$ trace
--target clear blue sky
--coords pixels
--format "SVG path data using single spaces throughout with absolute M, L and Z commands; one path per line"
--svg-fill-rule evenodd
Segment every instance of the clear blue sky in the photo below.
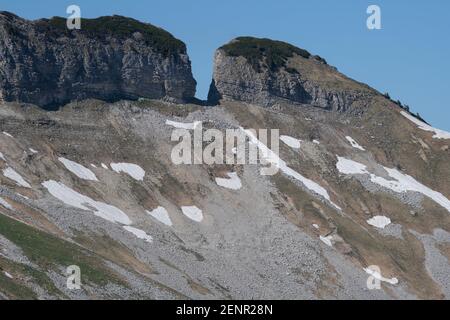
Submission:
M 320 55 L 342 72 L 355 79 L 368 84 L 382 92 L 389 92 L 394 99 L 399 99 L 410 106 L 413 111 L 417 111 L 434 126 L 450 131 L 450 0 L 415 1 L 409 0 L 351 0 L 341 1 L 331 0 L 315 1 L 307 0 L 229 0 L 225 1 L 205 0 L 60 0 L 0 0 L 0 10 L 7 10 L 29 19 L 56 16 L 66 16 L 65 10 L 69 4 L 80 5 L 83 17 L 90 18 L 102 15 L 118 14 L 135 18 L 164 28 L 186 43 L 193 67 L 194 76 L 198 82 L 197 93 L 198 98 L 205 98 L 211 78 L 213 53 L 215 49 L 235 37 L 245 35 L 269 38 L 286 41 Z M 382 30 L 369 31 L 366 27 L 366 8 L 371 4 L 380 5 L 382 12 Z

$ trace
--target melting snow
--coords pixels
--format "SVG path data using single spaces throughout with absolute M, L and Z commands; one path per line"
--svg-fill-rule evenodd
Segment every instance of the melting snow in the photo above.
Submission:
M 352 146 L 353 147 L 360 150 L 365 151 L 365 149 L 355 141 L 352 137 L 348 136 L 346 136 L 346 138 Z
M 167 211 L 164 207 L 163 207 L 160 206 L 155 209 L 151 211 L 146 211 L 146 212 L 159 221 L 164 224 L 170 226 L 172 226 L 172 222 Z
M 0 198 L 0 205 L 1 205 L 6 208 L 12 210 L 13 208 L 6 200 L 1 197 Z
M 139 166 L 135 164 L 127 163 L 111 163 L 110 165 L 113 170 L 118 173 L 124 172 L 131 176 L 134 179 L 138 181 L 143 181 L 143 179 L 145 175 L 145 171 Z
M 332 241 L 333 237 L 331 235 L 326 237 L 320 236 L 319 238 L 322 242 L 331 247 L 332 247 Z
M 215 178 L 215 180 L 217 184 L 218 185 L 229 189 L 236 190 L 240 189 L 242 186 L 241 181 L 236 172 L 229 172 L 227 174 L 230 179 L 222 178 Z
M 153 241 L 153 238 L 144 231 L 140 229 L 130 226 L 123 226 L 124 229 L 133 234 L 138 238 L 150 243 Z
M 402 193 L 408 191 L 418 192 L 430 198 L 450 212 L 450 200 L 440 193 L 433 190 L 422 184 L 410 176 L 402 173 L 395 169 L 384 167 L 388 174 L 393 180 L 388 180 L 382 177 L 377 176 L 369 172 L 366 166 L 360 163 L 340 157 L 338 157 L 338 161 L 336 165 L 337 169 L 342 173 L 347 174 L 368 174 L 372 182 L 398 193 Z
M 91 170 L 87 168 L 82 165 L 70 160 L 66 159 L 62 157 L 59 157 L 58 160 L 71 172 L 80 178 L 86 180 L 98 181 L 97 177 L 95 175 Z
M 301 144 L 301 140 L 285 135 L 281 135 L 280 138 L 280 140 L 284 142 L 284 143 L 290 147 L 295 149 L 299 149 Z
M 383 229 L 388 225 L 392 222 L 391 221 L 388 217 L 382 216 L 374 216 L 374 217 L 368 220 L 367 221 L 368 224 L 378 228 Z
M 182 129 L 191 130 L 195 129 L 200 123 L 201 125 L 201 121 L 197 121 L 190 123 L 184 123 L 168 120 L 166 120 L 166 125 L 168 125 L 172 126 L 176 128 Z
M 430 131 L 435 133 L 433 137 L 433 138 L 440 139 L 450 139 L 450 133 L 440 129 L 435 128 L 421 121 L 415 117 L 404 111 L 401 111 L 401 114 L 408 119 L 414 123 L 421 129 L 426 131 Z
M 42 184 L 49 192 L 53 196 L 68 205 L 81 209 L 91 211 L 97 216 L 112 222 L 118 222 L 126 225 L 131 224 L 131 221 L 125 213 L 119 209 L 115 207 L 92 199 L 75 191 L 61 183 L 53 180 L 49 180 L 42 183 Z
M 17 195 L 27 200 L 30 200 L 30 198 L 26 196 L 19 193 L 16 193 Z
M 7 168 L 3 170 L 3 175 L 8 178 L 14 181 L 20 186 L 28 188 L 31 188 L 31 185 L 23 179 L 23 177 L 13 169 L 9 167 L 7 167 Z
M 398 280 L 397 278 L 393 278 L 389 279 L 382 276 L 380 273 L 369 268 L 364 268 L 364 270 L 367 274 L 371 275 L 375 278 L 381 281 L 386 282 L 390 284 L 394 285 L 398 284 Z
M 203 219 L 203 215 L 202 210 L 201 210 L 195 206 L 182 206 L 181 209 L 184 215 L 191 219 L 192 220 L 197 222 L 201 222 Z
M 251 143 L 256 144 L 258 148 L 261 152 L 263 158 L 267 161 L 278 167 L 282 172 L 289 176 L 290 176 L 299 181 L 308 189 L 320 195 L 331 203 L 335 207 L 340 210 L 340 208 L 332 202 L 327 191 L 321 186 L 315 182 L 303 176 L 294 170 L 288 167 L 285 161 L 279 158 L 278 155 L 271 150 L 264 144 L 256 138 L 252 131 L 248 130 L 243 130 L 249 138 Z
M 11 138 L 13 138 L 13 136 L 7 132 L 3 131 L 3 134 Z

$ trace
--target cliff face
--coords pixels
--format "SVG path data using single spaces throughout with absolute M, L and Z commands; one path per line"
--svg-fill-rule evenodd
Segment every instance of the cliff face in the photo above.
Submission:
M 31 103 L 41 106 L 60 105 L 72 100 L 95 98 L 106 100 L 148 98 L 182 102 L 194 98 L 196 82 L 192 76 L 190 61 L 186 52 L 185 44 L 162 29 L 128 18 L 116 16 L 82 20 L 81 30 L 67 30 L 65 18 L 42 19 L 35 21 L 28 21 L 6 12 L 0 12 L 0 99 L 7 101 L 17 101 Z
M 338 72 L 335 68 L 328 65 L 325 60 L 306 51 L 283 42 L 256 38 L 242 37 L 234 40 L 218 49 L 215 54 L 214 72 L 208 99 L 214 104 L 221 99 L 242 101 L 264 106 L 269 106 L 279 101 L 286 100 L 297 103 L 313 105 L 321 108 L 339 111 L 345 111 L 352 107 L 365 105 L 370 97 L 377 93 L 365 85 L 364 85 L 350 79 Z

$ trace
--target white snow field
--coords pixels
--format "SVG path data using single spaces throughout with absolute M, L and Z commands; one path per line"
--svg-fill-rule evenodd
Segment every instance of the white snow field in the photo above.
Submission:
M 11 138 L 13 138 L 13 136 L 7 132 L 3 131 L 3 134 Z
M 222 178 L 215 178 L 217 185 L 222 186 L 222 187 L 234 190 L 239 190 L 242 186 L 241 181 L 236 172 L 228 172 L 227 174 L 229 178 L 230 179 Z
M 82 165 L 68 159 L 61 157 L 57 158 L 66 168 L 68 170 L 74 174 L 81 179 L 85 180 L 98 181 L 97 177 L 96 176 L 91 170 L 87 168 Z
M 182 206 L 181 209 L 183 214 L 189 218 L 190 219 L 196 222 L 201 222 L 203 219 L 203 215 L 202 210 L 201 210 L 195 206 Z
M 189 123 L 184 123 L 168 120 L 166 120 L 166 125 L 169 125 L 179 129 L 193 130 L 194 129 L 200 124 L 201 124 L 201 121 L 197 121 Z
M 348 136 L 346 136 L 347 141 L 349 141 L 349 142 L 352 146 L 354 148 L 358 149 L 362 151 L 365 151 L 365 149 L 355 141 L 352 137 Z
M 124 229 L 133 234 L 138 238 L 150 243 L 154 242 L 153 241 L 153 238 L 144 231 L 140 229 L 130 226 L 123 226 Z
M 127 163 L 111 163 L 110 165 L 113 171 L 119 173 L 123 172 L 127 174 L 137 181 L 143 181 L 143 180 L 145 176 L 145 171 L 139 166 L 135 164 Z
M 3 175 L 8 178 L 16 182 L 16 184 L 22 187 L 29 188 L 31 188 L 31 185 L 18 173 L 13 169 L 9 167 L 5 168 L 7 169 L 3 169 Z
M 281 135 L 280 138 L 280 140 L 290 147 L 294 149 L 299 149 L 301 145 L 301 140 L 294 138 L 290 136 L 285 135 Z
M 332 202 L 328 193 L 324 188 L 315 182 L 303 176 L 299 173 L 292 169 L 287 166 L 286 162 L 281 159 L 278 155 L 268 148 L 265 144 L 258 140 L 251 130 L 245 130 L 241 128 L 246 134 L 249 137 L 250 143 L 255 144 L 261 152 L 262 156 L 266 161 L 271 163 L 281 170 L 285 174 L 299 181 L 308 189 L 321 196 L 330 202 L 333 206 L 339 210 L 342 209 Z
M 158 206 L 160 207 L 158 207 L 151 211 L 146 210 L 147 213 L 162 223 L 168 226 L 172 226 L 173 224 L 167 211 L 164 207 Z
M 431 189 L 417 181 L 412 177 L 402 173 L 395 169 L 388 168 L 383 166 L 392 180 L 389 180 L 369 172 L 365 165 L 352 160 L 346 159 L 338 156 L 338 161 L 336 166 L 339 171 L 344 174 L 365 174 L 369 175 L 372 182 L 389 189 L 397 193 L 402 193 L 408 191 L 418 192 L 430 198 L 450 212 L 450 200 L 440 193 Z
M 332 241 L 333 237 L 331 235 L 326 237 L 322 236 L 319 236 L 319 239 L 328 246 L 332 247 L 333 246 Z
M 375 216 L 370 219 L 366 220 L 368 224 L 380 229 L 383 229 L 391 223 L 391 221 L 388 217 L 382 216 Z
M 1 197 L 0 198 L 0 205 L 1 205 L 6 208 L 10 210 L 13 210 L 13 208 L 6 200 Z
M 401 111 L 401 114 L 408 119 L 414 123 L 421 129 L 427 131 L 433 132 L 435 133 L 433 137 L 433 138 L 438 139 L 450 139 L 450 133 L 440 129 L 435 128 L 421 121 L 415 117 L 404 111 Z
M 111 205 L 106 204 L 92 199 L 73 190 L 62 183 L 53 180 L 49 180 L 42 183 L 43 186 L 48 190 L 51 195 L 68 205 L 84 210 L 91 211 L 95 215 L 111 222 L 116 222 L 127 225 L 131 224 L 131 220 L 129 219 L 128 215 L 119 209 Z
M 394 285 L 398 284 L 398 279 L 394 277 L 395 278 L 386 278 L 384 277 L 378 272 L 369 268 L 364 268 L 364 271 L 368 274 L 381 281 L 384 282 Z

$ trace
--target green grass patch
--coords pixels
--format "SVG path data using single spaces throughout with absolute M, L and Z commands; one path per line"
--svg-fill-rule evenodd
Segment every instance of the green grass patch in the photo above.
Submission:
M 9 240 L 21 248 L 30 261 L 41 267 L 44 270 L 56 270 L 61 267 L 65 268 L 71 265 L 76 265 L 80 267 L 81 271 L 82 283 L 90 282 L 99 285 L 104 285 L 110 282 L 113 282 L 121 285 L 125 285 L 120 278 L 104 265 L 100 259 L 92 255 L 84 249 L 73 243 L 63 240 L 8 217 L 0 214 L 0 233 Z
M 137 32 L 141 33 L 146 44 L 151 46 L 166 57 L 182 53 L 186 53 L 186 46 L 182 41 L 177 39 L 170 33 L 160 28 L 147 23 L 144 23 L 134 19 L 116 15 L 112 16 L 105 16 L 93 19 L 81 19 L 81 30 L 69 30 L 66 25 L 66 19 L 61 17 L 54 17 L 50 19 L 42 19 L 36 22 L 37 27 L 42 31 L 54 37 L 65 35 L 65 36 L 74 37 L 76 33 L 80 33 L 96 39 L 103 40 L 108 36 L 112 36 L 122 39 L 126 39 L 132 37 L 133 33 Z
M 221 47 L 220 49 L 224 50 L 228 55 L 237 57 L 238 56 L 245 57 L 252 66 L 256 72 L 260 72 L 262 67 L 264 65 L 273 71 L 277 71 L 282 67 L 286 67 L 286 63 L 288 59 L 296 54 L 304 58 L 308 58 L 312 55 L 308 51 L 299 48 L 285 42 L 273 40 L 265 38 L 239 37 L 233 41 Z

